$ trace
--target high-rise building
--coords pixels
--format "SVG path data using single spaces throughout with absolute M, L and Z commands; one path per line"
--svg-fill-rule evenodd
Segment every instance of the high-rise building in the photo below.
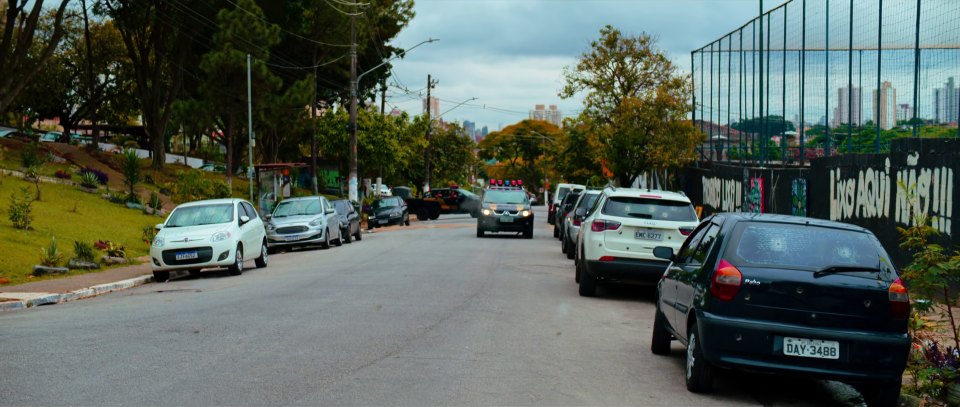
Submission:
M 938 88 L 934 89 L 933 102 L 934 122 L 939 123 L 954 123 L 958 122 L 958 115 L 960 115 L 960 111 L 958 111 L 958 103 L 960 103 L 960 90 L 956 87 L 953 77 L 949 77 L 943 88 Z
M 898 120 L 902 120 L 905 121 L 910 120 L 913 116 L 912 108 L 910 104 L 898 104 L 897 111 L 897 116 Z
M 473 137 L 475 133 L 476 129 L 476 123 L 468 120 L 464 120 L 463 125 L 464 131 L 467 136 Z
M 897 113 L 896 90 L 889 81 L 884 81 L 880 87 L 879 98 L 877 90 L 872 90 L 872 105 L 874 112 L 873 119 L 875 124 L 877 122 L 882 129 L 889 130 L 895 127 L 898 116 Z
M 553 124 L 559 127 L 562 125 L 562 112 L 558 110 L 556 105 L 550 105 L 548 109 L 543 104 L 535 105 L 535 109 L 529 112 L 529 119 L 534 120 L 542 120 Z
M 486 137 L 489 133 L 488 127 L 485 125 L 480 129 L 480 133 L 482 137 Z
M 844 124 L 852 123 L 858 125 L 862 123 L 861 116 L 861 88 L 857 87 L 853 87 L 852 101 L 849 88 L 845 87 L 838 88 L 838 101 L 834 113 L 834 118 L 832 124 L 834 128 Z M 849 108 L 853 105 L 853 109 Z
M 437 119 L 440 115 L 440 101 L 435 97 L 430 96 L 429 100 L 424 98 L 423 103 L 423 107 L 425 114 L 429 110 L 432 119 Z

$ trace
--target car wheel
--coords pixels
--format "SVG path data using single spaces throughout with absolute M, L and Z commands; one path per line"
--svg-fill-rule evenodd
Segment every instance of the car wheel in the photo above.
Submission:
M 568 239 L 564 239 L 564 247 L 566 247 L 566 255 L 567 259 L 575 259 L 576 254 L 573 245 L 573 243 L 570 243 Z
M 416 215 L 419 221 L 425 221 L 429 219 L 429 211 L 425 208 L 419 208 L 416 213 Z
M 476 234 L 478 238 L 482 238 L 485 236 L 485 232 L 483 229 L 477 228 Z
M 688 330 L 689 330 L 686 353 L 686 386 L 689 391 L 696 393 L 704 393 L 708 392 L 712 389 L 713 375 L 712 368 L 703 356 L 700 342 L 701 338 L 698 329 L 698 324 L 694 321 Z
M 566 239 L 561 238 L 561 252 L 565 254 L 569 253 L 568 247 Z
M 264 268 L 268 266 L 268 253 L 269 251 L 266 242 L 264 241 L 261 248 L 261 256 L 254 260 L 257 268 Z
M 330 238 L 329 234 L 330 234 L 329 230 L 328 229 L 324 231 L 324 240 L 321 244 L 321 248 L 325 249 L 329 249 L 331 245 Z
M 555 238 L 559 238 L 560 235 L 559 228 L 556 224 L 554 224 L 553 235 Z
M 342 228 L 341 230 L 338 226 L 337 231 L 338 229 L 338 237 L 334 244 L 338 247 L 340 247 L 344 244 L 343 239 Z
M 362 232 L 359 224 L 358 222 L 357 230 L 356 234 L 354 236 L 357 241 L 361 241 L 362 239 Z
M 864 384 L 854 386 L 861 394 L 867 406 L 872 407 L 876 406 L 887 407 L 893 407 L 899 405 L 900 393 L 902 383 L 902 379 L 894 380 L 896 381 Z
M 584 271 L 581 263 L 580 267 L 579 292 L 580 296 L 589 297 L 593 297 L 596 295 L 597 283 L 597 278 Z
M 347 232 L 345 237 L 342 229 L 341 230 L 341 236 L 342 236 L 344 237 L 345 241 L 343 242 L 350 244 L 348 243 L 352 243 L 352 236 L 349 232 L 349 229 Z
M 656 311 L 653 328 L 652 327 L 651 353 L 659 355 L 666 355 L 670 353 L 670 347 L 672 338 L 671 334 L 667 331 L 665 317 L 658 307 Z
M 430 220 L 435 220 L 439 218 L 440 214 L 439 210 L 438 212 L 434 213 L 430 215 Z
M 575 260 L 575 282 L 578 283 L 580 282 L 581 272 L 581 268 L 579 263 L 580 262 Z
M 168 271 L 153 271 L 154 281 L 157 282 L 166 282 L 169 280 L 170 274 Z
M 237 276 L 242 274 L 243 270 L 243 254 L 242 247 L 238 244 L 235 254 L 235 260 L 234 264 L 228 267 L 228 270 L 231 275 Z
M 404 214 L 404 225 L 406 226 L 410 226 L 409 214 Z

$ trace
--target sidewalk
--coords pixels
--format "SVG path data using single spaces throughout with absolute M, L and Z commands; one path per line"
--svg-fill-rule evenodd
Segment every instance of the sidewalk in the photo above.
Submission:
M 141 264 L 117 268 L 56 279 L 33 282 L 19 285 L 0 287 L 0 312 L 27 308 L 35 306 L 65 302 L 97 296 L 106 293 L 126 289 L 153 282 L 153 278 L 148 257 L 139 258 Z

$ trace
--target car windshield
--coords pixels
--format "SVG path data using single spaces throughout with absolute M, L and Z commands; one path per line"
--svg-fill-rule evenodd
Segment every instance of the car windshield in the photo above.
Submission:
M 764 222 L 747 222 L 739 225 L 735 230 L 734 235 L 739 237 L 730 246 L 728 252 L 738 265 L 754 266 L 802 268 L 817 271 L 836 269 L 854 270 L 859 269 L 872 270 L 889 268 L 888 256 L 871 234 L 858 231 L 808 225 L 798 225 Z
M 343 200 L 339 200 L 337 201 L 333 201 L 332 203 L 336 210 L 340 214 L 348 214 L 352 206 L 349 201 Z
M 228 203 L 226 204 L 219 204 L 188 206 L 176 208 L 171 214 L 164 227 L 167 228 L 193 226 L 228 223 L 233 221 L 233 204 Z
M 273 214 L 274 218 L 293 216 L 315 215 L 321 212 L 320 199 L 300 199 L 298 200 L 287 200 L 280 203 L 276 208 Z
M 397 200 L 393 199 L 386 199 L 384 200 L 378 200 L 373 202 L 373 208 L 375 209 L 395 207 L 399 206 Z
M 688 202 L 659 199 L 631 197 L 611 197 L 605 204 L 602 210 L 602 214 L 613 216 L 638 218 L 665 221 L 673 221 L 692 222 L 697 221 L 696 213 L 692 205 Z
M 525 205 L 529 203 L 525 192 L 520 190 L 488 190 L 483 197 L 483 203 L 502 204 L 510 204 Z

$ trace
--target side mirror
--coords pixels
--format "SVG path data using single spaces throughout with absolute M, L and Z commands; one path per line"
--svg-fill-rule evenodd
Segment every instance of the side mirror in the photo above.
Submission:
M 263 216 L 264 219 L 268 221 L 272 219 L 272 214 L 270 214 L 268 213 Z
M 332 214 L 336 212 L 334 208 L 327 208 L 326 213 L 327 214 Z
M 250 218 L 246 215 L 241 215 L 239 219 L 241 223 L 246 223 L 250 221 Z
M 654 256 L 661 259 L 668 260 L 672 261 L 674 256 L 673 249 L 669 247 L 661 246 L 656 246 L 653 251 Z
M 156 224 L 155 227 L 156 230 L 160 230 L 162 229 L 164 225 L 163 223 L 158 223 L 160 224 Z

